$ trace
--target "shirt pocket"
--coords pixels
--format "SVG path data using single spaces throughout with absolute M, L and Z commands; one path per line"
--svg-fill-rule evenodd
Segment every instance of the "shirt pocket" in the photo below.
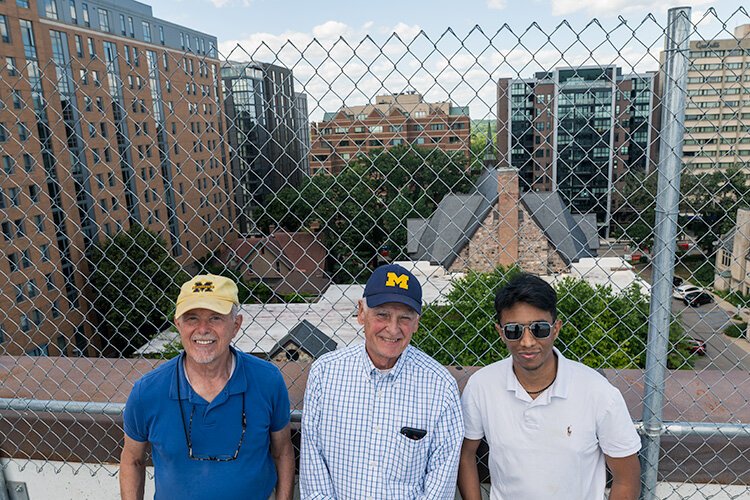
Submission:
M 387 476 L 393 481 L 414 483 L 421 481 L 427 466 L 427 459 L 430 434 L 428 430 L 428 434 L 418 440 L 411 439 L 399 433 L 395 437 L 395 442 L 393 448 L 393 454 L 390 461 L 390 469 Z

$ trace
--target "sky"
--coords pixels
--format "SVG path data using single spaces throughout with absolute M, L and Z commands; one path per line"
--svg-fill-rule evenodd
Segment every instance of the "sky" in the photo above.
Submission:
M 207 0 L 144 0 L 151 5 L 155 16 L 218 37 L 220 58 L 241 61 L 254 60 L 277 63 L 292 68 L 295 76 L 295 91 L 307 93 L 311 119 L 320 120 L 324 111 L 335 111 L 342 105 L 362 105 L 380 94 L 415 90 L 431 101 L 451 100 L 455 105 L 470 106 L 472 119 L 495 118 L 496 80 L 501 77 L 530 78 L 534 72 L 564 66 L 619 64 L 625 73 L 657 70 L 668 7 L 691 6 L 692 39 L 729 38 L 737 25 L 750 23 L 750 16 L 740 0 L 402 0 L 361 1 Z

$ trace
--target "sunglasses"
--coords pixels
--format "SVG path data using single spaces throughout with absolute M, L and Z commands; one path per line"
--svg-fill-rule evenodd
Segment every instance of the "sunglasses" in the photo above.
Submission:
M 509 323 L 502 326 L 502 330 L 504 335 L 507 340 L 515 341 L 520 339 L 523 335 L 525 329 L 528 328 L 534 337 L 538 339 L 544 339 L 549 337 L 552 331 L 553 325 L 546 321 L 538 321 L 527 324 Z

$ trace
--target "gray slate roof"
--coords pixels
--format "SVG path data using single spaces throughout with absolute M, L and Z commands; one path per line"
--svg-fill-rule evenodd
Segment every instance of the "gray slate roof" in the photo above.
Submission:
M 719 245 L 722 250 L 730 254 L 733 252 L 734 239 L 736 232 L 736 227 L 727 233 L 721 236 Z
M 454 261 L 463 247 L 467 244 L 497 200 L 497 174 L 493 171 L 486 170 L 479 176 L 474 194 L 450 194 L 445 196 L 429 219 L 407 219 L 407 251 L 414 260 L 425 260 L 437 263 L 447 269 Z
M 521 196 L 521 200 L 535 221 L 566 264 L 577 262 L 580 258 L 596 256 L 596 252 L 592 252 L 588 245 L 589 239 L 584 232 L 578 225 L 569 210 L 564 203 L 558 192 L 526 192 Z
M 308 354 L 314 359 L 337 349 L 338 343 L 306 320 L 302 320 L 285 336 L 279 341 L 269 353 L 270 358 L 275 357 L 280 351 L 284 350 L 284 346 L 291 341 Z
M 498 190 L 497 171 L 486 169 L 477 180 L 474 194 L 450 194 L 445 196 L 432 216 L 427 219 L 407 219 L 407 251 L 414 260 L 427 260 L 448 268 L 469 241 L 498 200 Z M 595 214 L 580 215 L 578 220 L 572 216 L 557 192 L 527 192 L 521 197 L 521 201 L 550 241 L 557 249 L 566 264 L 577 261 L 582 257 L 594 257 L 599 246 Z

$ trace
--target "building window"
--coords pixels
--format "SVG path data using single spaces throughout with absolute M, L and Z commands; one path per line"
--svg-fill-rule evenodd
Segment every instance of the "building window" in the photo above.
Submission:
M 105 32 L 110 32 L 110 26 L 108 12 L 107 10 L 100 8 L 98 10 L 100 29 Z
M 28 126 L 24 123 L 22 122 L 18 124 L 18 126 L 19 140 L 23 142 L 24 141 L 28 140 L 30 133 Z
M 34 161 L 33 156 L 27 153 L 24 153 L 22 157 L 23 157 L 24 170 L 28 173 L 32 172 L 34 167 Z
M 16 3 L 17 7 L 22 8 L 30 8 L 30 5 L 28 0 L 16 0 Z
M 90 23 L 88 7 L 87 3 L 82 3 L 82 16 L 83 22 L 85 27 L 90 27 Z
M 161 45 L 165 45 L 165 40 L 164 29 L 162 25 L 158 26 L 159 36 L 159 38 Z
M 58 14 L 56 0 L 44 0 L 44 12 L 46 17 L 51 19 L 58 20 Z
M 78 24 L 77 10 L 76 7 L 75 0 L 69 0 L 69 9 L 71 21 L 74 24 Z
M 75 35 L 74 37 L 75 41 L 75 45 L 76 53 L 79 58 L 84 56 L 83 55 L 82 39 L 80 35 Z
M 3 155 L 2 160 L 3 169 L 6 174 L 10 175 L 14 173 L 15 167 L 15 160 L 11 156 L 7 155 Z
M 20 90 L 14 90 L 16 89 L 12 90 L 12 97 L 13 105 L 14 109 L 21 109 L 23 106 L 23 101 L 20 92 Z
M 88 45 L 89 55 L 90 59 L 94 59 L 96 55 L 95 48 L 94 39 L 89 37 L 88 40 Z
M 134 23 L 133 18 L 129 16 L 128 19 L 128 27 L 129 35 L 132 39 L 133 38 L 135 37 L 134 28 Z
M 18 259 L 18 255 L 15 253 L 10 253 L 6 255 L 8 260 L 10 272 L 14 272 L 19 270 Z
M 49 244 L 44 244 L 40 246 L 40 250 L 41 258 L 43 262 L 50 262 L 50 255 Z
M 125 17 L 124 13 L 119 15 L 120 23 L 120 31 L 122 36 L 126 36 L 126 30 Z
M 150 28 L 150 23 L 145 21 L 142 21 L 142 25 L 144 40 L 145 41 L 150 43 L 152 40 Z
M 6 56 L 6 67 L 9 76 L 17 76 L 18 72 L 18 70 L 15 62 L 15 58 L 13 57 L 8 56 L 7 58 Z
M 44 230 L 44 217 L 41 215 L 35 215 L 33 218 L 34 223 L 36 227 L 39 232 L 43 232 Z
M 6 43 L 10 43 L 10 39 L 9 28 L 7 19 L 5 15 L 0 15 L 0 39 Z
M 731 265 L 731 252 L 726 251 L 722 251 L 722 265 L 725 267 L 730 267 Z

